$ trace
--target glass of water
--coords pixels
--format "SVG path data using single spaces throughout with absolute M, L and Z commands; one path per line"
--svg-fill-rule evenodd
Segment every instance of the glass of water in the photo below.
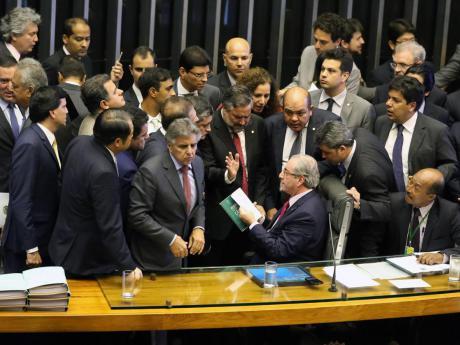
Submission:
M 122 298 L 125 299 L 132 299 L 134 296 L 135 292 L 136 282 L 134 276 L 134 271 L 132 270 L 124 270 L 122 273 Z
M 266 261 L 265 264 L 264 286 L 264 288 L 273 288 L 277 286 L 277 277 L 276 279 L 277 272 L 277 268 L 278 264 L 276 262 L 270 261 Z
M 460 255 L 456 254 L 454 254 L 450 256 L 450 261 L 449 276 L 448 280 L 451 282 L 460 282 Z

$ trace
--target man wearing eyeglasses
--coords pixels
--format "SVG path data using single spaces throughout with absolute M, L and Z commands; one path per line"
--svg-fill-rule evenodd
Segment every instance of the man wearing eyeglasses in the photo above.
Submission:
M 142 93 L 139 87 L 139 80 L 147 68 L 156 67 L 155 60 L 155 56 L 153 50 L 148 47 L 144 46 L 140 46 L 134 50 L 131 65 L 129 65 L 129 69 L 134 82 L 130 88 L 124 92 L 124 97 L 127 104 L 136 107 L 143 101 Z
M 275 215 L 266 229 L 258 223 L 253 214 L 244 209 L 240 208 L 240 219 L 249 226 L 248 236 L 255 245 L 257 254 L 251 259 L 251 263 L 262 263 L 268 260 L 279 262 L 314 261 L 322 258 L 327 231 L 327 215 L 324 204 L 320 196 L 315 190 L 319 182 L 319 174 L 316 160 L 311 156 L 300 154 L 291 157 L 279 175 L 280 185 L 280 190 L 288 195 L 288 199 L 283 206 Z
M 267 196 L 265 203 L 267 210 L 267 217 L 270 221 L 283 203 L 283 197 L 279 189 L 279 175 L 288 161 L 293 155 L 300 154 L 307 154 L 318 159 L 322 158 L 314 141 L 314 135 L 316 131 L 324 122 L 333 120 L 340 121 L 340 117 L 328 111 L 316 108 L 312 110 L 310 96 L 307 90 L 300 87 L 294 87 L 287 90 L 283 98 L 283 112 L 275 114 L 265 119 L 265 123 L 267 131 L 267 142 L 266 146 L 268 155 L 267 161 L 269 165 L 270 190 Z
M 179 96 L 192 95 L 202 95 L 206 97 L 215 111 L 221 103 L 221 93 L 218 87 L 211 85 L 207 83 L 210 76 L 212 65 L 211 61 L 206 51 L 202 48 L 198 46 L 189 46 L 181 54 L 179 61 L 179 78 L 174 83 L 174 88 L 175 94 Z

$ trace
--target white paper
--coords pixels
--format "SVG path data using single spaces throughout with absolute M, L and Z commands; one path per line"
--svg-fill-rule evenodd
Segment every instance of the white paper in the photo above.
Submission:
M 401 279 L 397 280 L 389 280 L 390 283 L 399 289 L 420 288 L 431 287 L 428 283 L 421 279 Z
M 248 197 L 243 191 L 241 188 L 239 188 L 231 194 L 232 199 L 242 208 L 252 213 L 257 220 L 259 220 L 262 216 L 260 212 L 259 211 Z
M 407 256 L 392 258 L 387 258 L 386 260 L 396 266 L 412 274 L 425 273 L 441 273 L 449 270 L 449 265 L 445 264 L 427 265 L 418 263 L 416 256 L 412 255 L 411 256 Z
M 359 268 L 354 264 L 348 264 L 344 265 L 337 265 L 336 278 L 338 282 L 348 288 L 356 288 L 376 286 L 380 285 L 378 282 L 374 281 L 368 273 Z M 328 276 L 332 277 L 334 268 L 333 266 L 323 267 L 323 269 Z
M 0 228 L 3 228 L 6 220 L 7 210 L 7 209 L 9 202 L 9 193 L 0 193 Z
M 9 274 L 1 274 L 0 277 L 0 292 L 5 291 L 26 291 L 26 285 L 24 281 L 23 277 L 21 273 L 13 273 Z
M 369 263 L 357 264 L 358 267 L 364 270 L 370 274 L 373 279 L 392 279 L 405 278 L 410 277 L 410 275 L 393 266 L 387 262 L 381 261 L 382 262 Z
M 67 282 L 63 268 L 59 266 L 49 266 L 47 267 L 41 267 L 27 270 L 23 272 L 24 280 L 25 280 L 27 289 L 30 289 L 43 286 L 54 284 L 60 284 L 67 285 Z

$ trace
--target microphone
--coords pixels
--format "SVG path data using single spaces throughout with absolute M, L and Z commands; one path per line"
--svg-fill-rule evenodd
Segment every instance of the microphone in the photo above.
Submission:
M 333 210 L 332 201 L 328 200 L 326 206 L 328 215 L 328 219 L 330 235 L 330 239 L 332 247 L 333 259 L 333 274 L 331 280 L 331 285 L 328 290 L 330 292 L 337 292 L 336 281 L 336 254 L 335 245 L 333 237 L 333 233 L 331 219 L 331 215 Z

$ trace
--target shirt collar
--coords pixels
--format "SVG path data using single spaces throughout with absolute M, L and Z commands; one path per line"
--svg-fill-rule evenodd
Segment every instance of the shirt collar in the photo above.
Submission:
M 198 95 L 198 94 L 197 90 L 196 90 L 192 92 L 189 91 L 182 85 L 180 77 L 177 80 L 177 85 L 178 95 L 181 96 L 191 94 Z
M 292 196 L 289 200 L 289 207 L 293 206 L 298 200 L 313 190 L 311 189 L 310 189 L 306 191 L 298 194 L 294 196 Z
M 180 170 L 182 168 L 183 164 L 177 161 L 171 153 L 170 152 L 170 156 L 173 162 L 176 169 L 176 170 Z M 188 165 L 189 169 L 193 169 L 192 168 L 191 164 Z
M 226 72 L 229 78 L 230 82 L 230 83 L 232 86 L 236 84 L 236 80 L 235 79 L 228 71 L 228 69 Z
M 72 55 L 70 53 L 64 45 L 63 47 L 62 47 L 65 54 L 66 55 Z
M 0 106 L 1 110 L 5 113 L 7 111 L 7 107 L 8 107 L 10 103 L 7 102 L 0 98 Z M 19 110 L 19 108 L 15 103 L 11 103 L 13 107 L 15 110 Z
M 411 133 L 413 134 L 416 123 L 418 115 L 417 111 L 415 114 L 404 123 L 402 125 L 404 128 L 405 129 Z M 397 124 L 395 122 L 392 127 L 392 129 L 396 129 L 397 128 Z
M 427 205 L 423 207 L 421 207 L 419 208 L 420 212 L 422 218 L 426 216 L 428 214 L 432 207 L 434 203 L 434 200 Z
M 342 92 L 337 95 L 333 97 L 328 96 L 325 91 L 324 88 L 321 93 L 319 103 L 323 102 L 330 98 L 332 98 L 336 104 L 337 103 L 341 108 L 343 104 L 347 93 L 346 87 Z
M 424 113 L 425 107 L 425 100 L 423 99 L 422 103 L 419 108 L 418 111 L 418 112 L 423 113 Z
M 140 104 L 143 100 L 142 94 L 139 88 L 133 83 L 132 86 L 132 88 L 136 96 L 137 100 L 138 100 Z
M 21 55 L 17 49 L 10 43 L 5 43 L 5 44 L 7 48 L 10 52 L 17 62 L 19 62 Z
M 117 160 L 115 154 L 106 146 L 104 147 L 107 149 L 111 156 L 115 164 L 116 167 L 117 165 Z M 117 171 L 118 173 L 118 170 Z
M 350 164 L 356 149 L 356 142 L 354 139 L 353 144 L 353 145 L 350 153 L 343 163 L 344 166 L 347 171 Z
M 40 123 L 37 123 L 38 127 L 43 131 L 49 142 L 51 146 L 52 146 L 55 140 L 55 136 L 53 132 L 50 131 L 50 130 Z

